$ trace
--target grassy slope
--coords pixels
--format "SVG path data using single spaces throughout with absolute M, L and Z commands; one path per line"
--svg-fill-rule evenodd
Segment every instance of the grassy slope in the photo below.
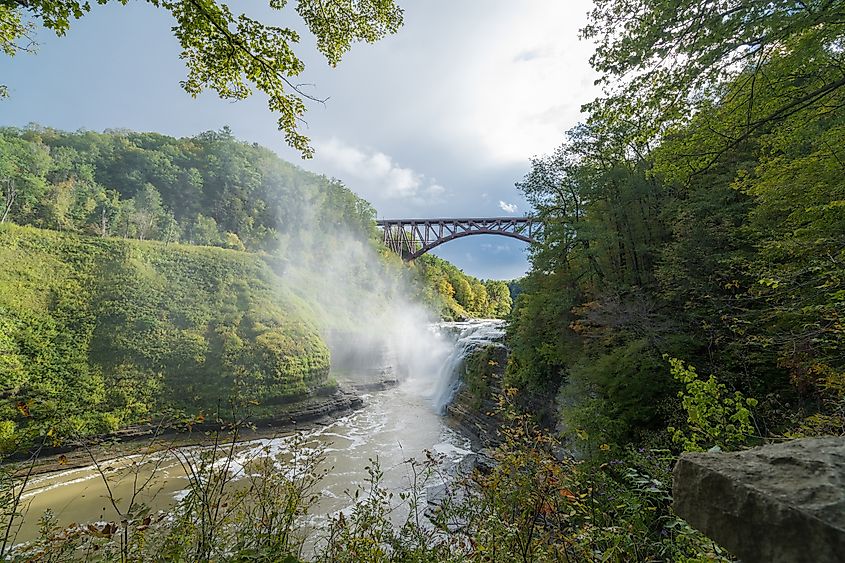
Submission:
M 299 301 L 279 289 L 278 279 L 257 255 L 215 248 L 83 237 L 25 227 L 0 224 L 0 450 L 11 449 L 15 442 L 36 440 L 39 433 L 58 437 L 107 431 L 172 410 L 190 415 L 213 410 L 230 399 L 245 403 L 272 404 L 327 383 L 330 356 Z

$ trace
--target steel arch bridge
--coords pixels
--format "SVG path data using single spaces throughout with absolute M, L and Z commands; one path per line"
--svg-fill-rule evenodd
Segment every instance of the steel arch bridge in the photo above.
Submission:
M 517 239 L 529 243 L 536 243 L 541 227 L 540 221 L 533 217 L 460 218 L 420 219 L 393 219 L 377 220 L 377 226 L 383 230 L 383 240 L 385 245 L 408 261 L 415 259 L 432 249 L 446 242 L 467 236 L 487 234 L 504 236 Z

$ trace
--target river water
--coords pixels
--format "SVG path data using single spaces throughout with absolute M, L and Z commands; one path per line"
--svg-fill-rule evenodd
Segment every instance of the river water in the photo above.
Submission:
M 460 323 L 441 323 L 432 327 L 436 338 L 447 346 L 432 346 L 424 373 L 415 373 L 413 367 L 403 366 L 408 375 L 396 386 L 385 391 L 364 395 L 365 407 L 330 424 L 303 433 L 307 446 L 325 448 L 327 466 L 333 468 L 321 484 L 320 499 L 312 514 L 312 523 L 316 526 L 331 515 L 353 505 L 349 493 L 364 486 L 370 460 L 377 459 L 384 474 L 384 485 L 394 491 L 408 490 L 412 473 L 404 462 L 410 458 L 422 459 L 426 450 L 443 456 L 442 474 L 448 475 L 453 467 L 471 452 L 470 441 L 447 426 L 441 414 L 460 383 L 459 375 L 464 357 L 477 346 L 502 337 L 502 322 L 485 320 Z M 23 498 L 26 511 L 16 542 L 27 542 L 37 537 L 39 520 L 48 508 L 63 526 L 79 523 L 120 520 L 118 513 L 108 500 L 109 496 L 120 499 L 117 506 L 124 508 L 141 484 L 146 484 L 136 498 L 155 511 L 171 508 L 186 491 L 188 482 L 181 464 L 172 451 L 146 455 L 131 455 L 101 463 L 99 471 L 95 465 L 34 477 L 29 484 Z M 267 437 L 238 444 L 233 471 L 242 470 L 241 464 L 264 452 L 287 454 L 292 441 L 290 436 Z M 181 454 L 197 451 L 199 446 L 180 450 Z M 431 358 L 440 366 L 432 367 Z

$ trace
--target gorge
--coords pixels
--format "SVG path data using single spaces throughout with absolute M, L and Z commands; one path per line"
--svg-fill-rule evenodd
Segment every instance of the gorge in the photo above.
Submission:
M 359 354 L 353 366 L 344 366 L 337 375 L 341 386 L 361 387 L 365 381 L 374 385 L 386 382 L 387 389 L 365 392 L 362 407 L 350 413 L 328 413 L 310 424 L 259 429 L 256 435 L 239 439 L 231 451 L 219 453 L 219 459 L 231 454 L 232 462 L 228 469 L 234 482 L 246 477 L 250 460 L 262 456 L 280 457 L 280 471 L 291 461 L 293 440 L 301 441 L 297 448 L 320 448 L 327 454 L 323 466 L 330 469 L 321 485 L 320 498 L 303 523 L 316 529 L 325 528 L 328 518 L 354 506 L 353 490 L 365 484 L 368 463 L 377 458 L 384 475 L 383 485 L 394 494 L 406 493 L 413 486 L 406 460 L 430 453 L 439 458 L 438 474 L 425 481 L 422 491 L 456 477 L 457 466 L 472 450 L 470 439 L 453 429 L 443 413 L 460 384 L 468 356 L 483 346 L 502 340 L 501 321 L 480 320 L 455 323 L 439 323 L 427 326 L 428 340 L 419 343 L 427 351 L 425 362 L 418 361 L 423 355 L 403 355 L 402 350 L 381 349 L 380 353 Z M 164 445 L 160 451 L 136 440 L 138 453 L 117 458 L 89 459 L 87 465 L 32 476 L 21 498 L 27 509 L 16 541 L 27 542 L 38 538 L 39 521 L 49 509 L 61 528 L 118 521 L 121 516 L 108 500 L 115 497 L 123 509 L 129 499 L 147 505 L 152 512 L 167 511 L 188 492 L 186 472 L 179 458 L 198 459 L 199 451 L 213 448 L 209 445 L 167 447 L 167 436 L 149 439 Z M 225 442 L 234 438 L 230 433 L 220 437 Z

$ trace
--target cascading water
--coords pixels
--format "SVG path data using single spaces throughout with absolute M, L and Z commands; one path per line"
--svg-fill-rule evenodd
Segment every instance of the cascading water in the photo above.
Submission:
M 377 458 L 385 474 L 384 486 L 397 491 L 407 490 L 410 478 L 404 461 L 427 450 L 444 456 L 443 476 L 449 474 L 472 449 L 470 440 L 444 424 L 442 415 L 461 383 L 465 360 L 474 350 L 502 339 L 504 331 L 503 321 L 484 320 L 453 323 L 422 324 L 417 331 L 384 330 L 397 336 L 384 343 L 368 345 L 355 342 L 362 347 L 357 356 L 348 350 L 347 375 L 352 380 L 365 381 L 390 366 L 398 384 L 388 390 L 364 395 L 366 407 L 323 426 L 318 425 L 302 432 L 308 447 L 324 446 L 328 455 L 326 465 L 334 468 L 321 483 L 320 501 L 309 521 L 318 528 L 337 510 L 347 510 L 352 501 L 344 492 L 365 484 L 367 474 L 364 468 Z M 47 474 L 31 479 L 24 497 L 29 509 L 17 541 L 27 541 L 39 536 L 39 517 L 49 507 L 62 525 L 120 518 L 102 501 L 107 494 L 100 474 L 94 466 Z M 169 510 L 185 493 L 186 479 L 176 459 L 166 452 L 148 457 L 131 456 L 110 460 L 107 465 L 111 491 L 124 499 L 133 495 L 133 466 L 145 476 L 155 470 L 158 476 L 140 498 L 153 510 Z M 284 454 L 290 448 L 290 436 L 268 436 L 243 443 L 238 447 L 232 467 L 241 473 L 248 460 L 265 451 Z M 371 354 L 378 360 L 363 358 Z
M 457 340 L 451 353 L 442 365 L 437 378 L 437 386 L 433 396 L 433 407 L 438 414 L 445 414 L 446 407 L 450 404 L 461 385 L 466 358 L 476 350 L 489 344 L 501 341 L 504 336 L 504 321 L 498 320 L 483 320 L 477 321 L 450 323 L 441 323 L 439 326 L 446 330 L 450 330 L 458 332 Z

